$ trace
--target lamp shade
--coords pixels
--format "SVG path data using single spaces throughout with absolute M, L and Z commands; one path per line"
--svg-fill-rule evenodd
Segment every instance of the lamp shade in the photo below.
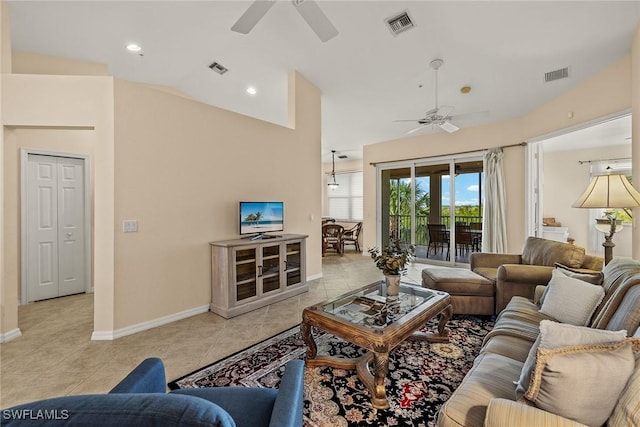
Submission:
M 572 206 L 578 208 L 627 208 L 640 207 L 640 193 L 634 189 L 625 176 L 621 174 L 604 175 L 594 176 L 586 190 L 584 192 Z

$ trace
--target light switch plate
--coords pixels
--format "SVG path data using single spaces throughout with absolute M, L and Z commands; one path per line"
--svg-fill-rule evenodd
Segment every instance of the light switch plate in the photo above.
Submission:
M 122 225 L 123 223 L 123 232 L 128 233 L 137 232 L 138 230 L 138 221 L 136 220 L 123 220 Z

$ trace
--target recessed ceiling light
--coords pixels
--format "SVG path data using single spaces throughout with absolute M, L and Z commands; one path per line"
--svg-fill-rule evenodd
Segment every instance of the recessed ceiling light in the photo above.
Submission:
M 246 92 L 251 95 L 256 95 L 257 91 L 255 87 L 253 86 L 249 86 L 248 88 L 247 86 Z
M 133 43 L 131 43 L 126 46 L 127 50 L 134 52 L 138 52 L 142 50 L 141 46 L 137 44 Z

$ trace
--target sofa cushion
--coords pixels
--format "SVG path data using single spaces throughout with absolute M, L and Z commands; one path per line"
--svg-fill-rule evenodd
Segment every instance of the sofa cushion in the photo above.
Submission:
M 538 348 L 535 368 L 525 398 L 535 403 L 537 407 L 590 426 L 601 426 L 610 416 L 633 371 L 635 365 L 631 341 L 604 344 L 569 346 L 552 349 Z
M 541 307 L 540 312 L 556 319 L 561 322 L 567 323 L 580 326 L 584 326 L 588 324 L 595 310 L 604 297 L 605 292 L 601 286 L 595 285 L 576 279 L 567 276 L 558 269 L 554 269 L 551 280 L 547 286 L 547 290 Z
M 460 426 L 479 427 L 483 426 L 487 406 L 492 398 L 513 398 L 513 381 L 517 379 L 522 367 L 522 363 L 501 355 L 484 353 L 479 355 L 476 359 L 474 365 L 467 374 L 455 392 L 455 398 L 449 399 L 440 409 L 437 426 L 441 427 Z
M 522 397 L 529 387 L 533 370 L 535 366 L 537 350 L 540 348 L 553 349 L 566 346 L 581 345 L 591 345 L 621 341 L 625 339 L 627 334 L 626 331 L 606 331 L 560 323 L 547 320 L 542 320 L 539 325 L 540 331 L 538 337 L 529 351 L 527 358 L 524 363 L 516 388 L 516 398 Z
M 523 248 L 522 259 L 522 264 L 549 266 L 554 266 L 555 263 L 560 263 L 569 267 L 578 268 L 581 266 L 585 256 L 585 252 L 584 248 L 571 244 L 553 241 L 536 237 L 528 237 Z
M 625 388 L 620 396 L 611 416 L 608 422 L 608 426 L 640 426 L 640 354 L 636 354 L 635 369 Z M 640 329 L 638 335 L 640 338 Z
M 236 427 L 235 422 L 227 412 L 217 405 L 201 398 L 177 395 L 150 393 L 117 393 L 113 394 L 66 396 L 33 402 L 2 410 L 2 426 L 41 426 L 46 421 L 47 426 L 89 426 L 94 427 L 129 426 L 133 427 L 142 426 L 191 426 L 195 427 L 202 426 Z

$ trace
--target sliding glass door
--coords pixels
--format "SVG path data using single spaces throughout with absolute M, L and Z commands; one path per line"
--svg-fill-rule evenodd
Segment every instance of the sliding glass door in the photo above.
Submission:
M 446 159 L 438 161 L 427 161 L 387 168 L 379 167 L 380 179 L 379 195 L 380 199 L 380 240 L 382 245 L 388 244 L 390 240 L 398 240 L 404 245 L 415 244 L 417 260 L 447 264 L 468 263 L 469 256 L 472 252 L 480 250 L 482 238 L 482 204 L 483 162 L 480 156 L 458 160 L 454 159 Z

